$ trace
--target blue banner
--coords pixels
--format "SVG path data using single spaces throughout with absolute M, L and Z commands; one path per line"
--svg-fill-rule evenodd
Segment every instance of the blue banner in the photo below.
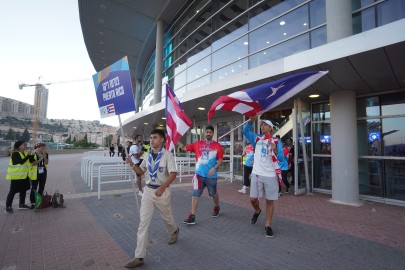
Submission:
M 126 55 L 125 57 L 99 72 L 92 76 L 96 92 L 97 99 L 100 112 L 101 118 L 122 114 L 128 112 L 135 111 L 135 105 L 129 69 L 128 59 Z

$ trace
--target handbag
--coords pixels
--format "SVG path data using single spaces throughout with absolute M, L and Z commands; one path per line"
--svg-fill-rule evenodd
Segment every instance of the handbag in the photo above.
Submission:
M 47 192 L 44 192 L 43 195 L 42 195 L 36 191 L 34 191 L 35 200 L 35 204 L 34 209 L 41 209 L 46 208 L 50 206 L 51 206 L 52 202 L 52 196 L 47 194 Z

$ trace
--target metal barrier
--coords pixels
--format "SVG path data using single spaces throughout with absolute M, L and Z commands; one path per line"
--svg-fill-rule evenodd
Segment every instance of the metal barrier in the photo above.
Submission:
M 179 181 L 182 182 L 182 178 L 185 175 L 189 176 L 194 174 L 195 172 L 195 160 L 194 158 L 186 157 L 176 157 L 176 161 L 177 175 L 179 177 Z
M 96 157 L 92 156 L 94 157 L 83 157 L 81 161 L 81 175 L 83 179 L 84 182 L 89 186 L 92 191 L 93 189 L 93 179 L 97 176 L 98 170 L 100 165 L 107 164 L 114 164 L 123 168 L 125 167 L 122 158 L 118 157 Z
M 119 165 L 102 165 L 98 167 L 98 200 L 102 199 L 101 198 L 101 185 L 111 184 L 118 183 L 130 182 L 132 181 L 131 177 L 131 173 L 132 169 L 127 166 L 123 166 L 123 164 Z M 103 176 L 104 177 L 110 177 L 109 181 L 102 181 Z M 126 179 L 122 179 L 124 176 L 125 178 Z M 128 178 L 127 180 L 126 178 L 127 176 Z

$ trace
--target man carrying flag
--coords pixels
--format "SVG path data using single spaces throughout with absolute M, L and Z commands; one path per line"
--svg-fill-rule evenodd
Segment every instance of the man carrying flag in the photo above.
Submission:
M 282 146 L 282 142 L 273 137 L 271 133 L 273 126 L 272 122 L 269 120 L 261 120 L 260 126 L 262 134 L 260 135 L 256 134 L 251 131 L 252 123 L 258 118 L 254 116 L 250 118 L 243 130 L 243 133 L 252 144 L 255 150 L 254 153 L 254 160 L 251 178 L 250 200 L 255 211 L 251 219 L 251 225 L 255 225 L 261 212 L 261 209 L 259 203 L 259 198 L 264 196 L 266 200 L 266 214 L 265 233 L 266 237 L 273 237 L 273 232 L 271 226 L 272 218 L 274 210 L 274 201 L 278 199 L 278 194 L 281 178 L 281 172 L 276 155 L 283 152 Z
M 166 128 L 167 132 L 166 145 L 166 150 L 171 151 L 174 147 L 174 146 L 187 131 L 192 125 L 192 121 L 188 117 L 182 108 L 180 102 L 174 93 L 166 83 Z

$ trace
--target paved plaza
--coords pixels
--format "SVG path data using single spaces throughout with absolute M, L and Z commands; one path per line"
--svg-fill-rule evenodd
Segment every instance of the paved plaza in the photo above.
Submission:
M 248 196 L 237 193 L 242 181 L 221 180 L 218 187 L 220 197 L 221 215 L 217 218 L 211 218 L 212 200 L 204 193 L 198 208 L 195 225 L 186 225 L 181 222 L 189 215 L 191 203 L 191 184 L 189 179 L 183 179 L 182 184 L 177 180 L 172 186 L 172 200 L 174 216 L 180 230 L 178 242 L 174 245 L 167 245 L 168 236 L 159 214 L 155 211 L 149 233 L 149 242 L 145 264 L 139 269 L 334 269 L 405 269 L 405 207 L 369 202 L 357 207 L 329 203 L 330 195 L 316 193 L 311 195 L 295 196 L 291 194 L 284 194 L 277 203 L 273 224 L 274 238 L 265 238 L 263 214 L 255 226 L 250 226 L 250 218 L 253 213 Z M 135 195 L 131 182 L 106 186 L 101 200 L 97 200 L 97 192 L 91 192 L 80 177 L 80 161 L 83 154 L 53 154 L 50 158 L 46 191 L 52 193 L 57 190 L 64 194 L 66 208 L 49 208 L 36 211 L 17 209 L 18 193 L 13 202 L 14 214 L 4 214 L 5 201 L 9 188 L 9 183 L 5 178 L 9 158 L 0 157 L 0 202 L 1 206 L 0 221 L 0 270 L 20 269 L 124 269 L 123 265 L 134 255 L 139 217 L 137 201 L 140 205 L 140 197 Z

